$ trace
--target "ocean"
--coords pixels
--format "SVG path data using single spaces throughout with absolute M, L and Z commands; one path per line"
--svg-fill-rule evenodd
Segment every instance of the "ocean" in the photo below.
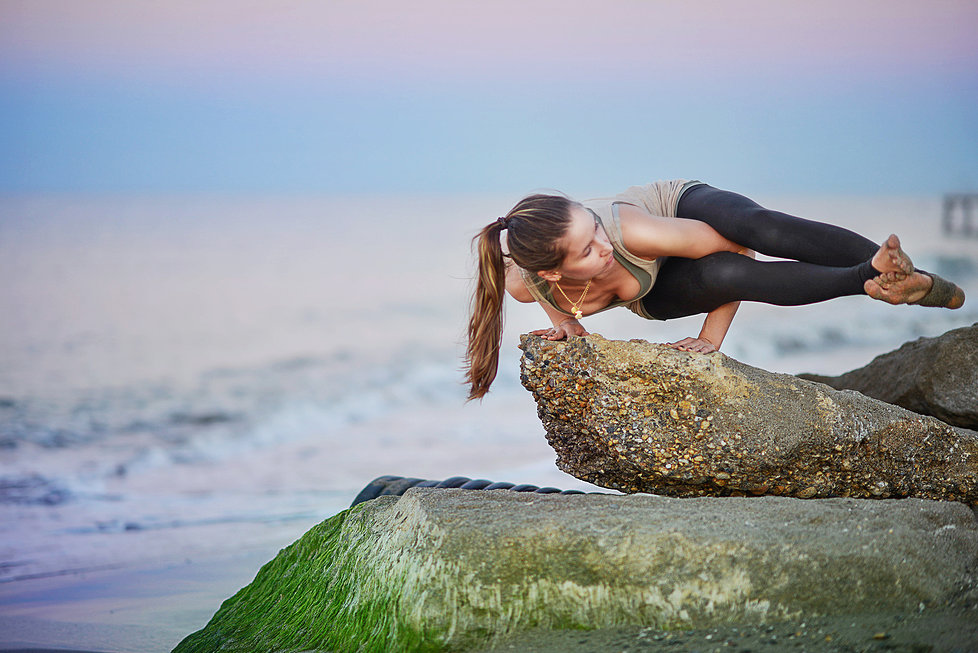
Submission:
M 344 508 L 370 479 L 387 474 L 437 479 L 455 476 L 598 490 L 557 470 L 530 396 L 519 384 L 518 335 L 549 324 L 542 309 L 509 301 L 500 374 L 484 402 L 466 402 L 460 366 L 473 266 L 469 240 L 479 228 L 507 210 L 519 197 L 518 196 L 292 197 L 35 196 L 0 199 L 0 586 L 100 569 L 174 565 L 230 553 L 271 557 L 313 525 Z M 888 305 L 859 296 L 803 308 L 743 305 L 722 348 L 728 356 L 771 371 L 837 374 L 859 366 L 911 339 L 978 322 L 978 239 L 948 237 L 940 232 L 941 197 L 822 197 L 756 197 L 776 209 L 849 227 L 877 241 L 895 231 L 918 266 L 956 280 L 970 295 L 961 311 Z M 610 338 L 668 341 L 697 333 L 701 317 L 655 324 L 620 309 L 584 320 L 587 329 Z

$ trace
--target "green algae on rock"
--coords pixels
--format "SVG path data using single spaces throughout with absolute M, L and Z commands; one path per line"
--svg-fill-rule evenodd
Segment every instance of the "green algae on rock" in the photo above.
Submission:
M 408 620 L 398 620 L 395 608 L 405 580 L 393 560 L 387 575 L 376 573 L 367 561 L 384 540 L 395 535 L 395 529 L 386 529 L 373 519 L 373 511 L 358 506 L 342 512 L 314 527 L 260 570 L 254 581 L 225 602 L 204 629 L 190 635 L 174 649 L 174 653 L 201 653 L 219 651 L 250 653 L 257 651 L 362 651 L 379 653 L 394 650 L 430 651 L 441 650 L 437 645 L 424 642 L 433 635 L 412 629 Z
M 879 610 L 910 611 L 977 600 L 978 524 L 972 511 L 960 503 L 918 500 L 878 501 L 831 499 L 815 502 L 781 497 L 679 499 L 641 495 L 541 495 L 496 491 L 413 488 L 400 497 L 385 496 L 363 503 L 317 526 L 260 570 L 254 582 L 226 601 L 207 626 L 182 642 L 175 651 L 465 651 L 529 629 L 607 628 L 635 625 L 677 629 L 710 627 L 733 623 L 769 623 L 801 615 L 848 614 Z
M 850 391 L 837 391 L 825 385 L 751 367 L 717 352 L 707 355 L 685 352 L 639 340 L 613 342 L 594 334 L 557 343 L 529 335 L 521 336 L 523 385 L 532 392 L 559 468 L 583 480 L 625 492 L 646 492 L 678 496 L 778 495 L 805 498 L 844 496 L 872 498 L 917 497 L 978 503 L 978 434 Z

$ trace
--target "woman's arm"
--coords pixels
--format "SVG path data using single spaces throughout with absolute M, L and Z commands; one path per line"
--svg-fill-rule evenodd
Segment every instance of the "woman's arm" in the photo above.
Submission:
M 654 216 L 635 206 L 623 204 L 619 206 L 623 236 L 627 248 L 637 255 L 652 258 L 660 256 L 678 256 L 686 258 L 699 258 L 716 252 L 729 251 L 752 257 L 754 252 L 722 236 L 706 223 L 700 221 L 678 218 L 665 218 Z M 697 338 L 686 338 L 668 345 L 681 350 L 708 353 L 719 350 L 740 304 L 733 302 L 719 307 L 708 313 Z
M 719 350 L 725 336 L 739 307 L 740 302 L 732 302 L 719 307 L 708 313 L 700 332 L 698 338 L 685 338 L 679 341 L 667 344 L 674 348 L 686 351 L 693 351 L 701 353 L 709 353 Z
M 539 335 L 550 340 L 562 340 L 570 336 L 583 336 L 588 335 L 587 330 L 574 318 L 543 302 L 538 302 L 553 323 L 553 328 L 536 330 L 529 332 L 534 335 Z M 522 303 L 530 303 L 536 301 L 527 288 L 518 267 L 510 262 L 506 272 L 506 290 L 516 300 Z
M 655 216 L 638 207 L 627 204 L 619 204 L 619 214 L 623 240 L 626 248 L 635 255 L 652 260 L 661 256 L 673 256 L 696 259 L 714 253 L 724 251 L 740 252 L 747 251 L 742 246 L 722 236 L 705 222 L 690 219 Z
M 672 343 L 667 343 L 672 347 L 682 350 L 694 351 L 702 353 L 709 353 L 719 350 L 722 343 L 741 302 L 733 302 L 721 306 L 708 313 L 700 332 L 698 338 L 688 338 Z M 742 247 L 737 253 L 754 258 L 756 252 Z

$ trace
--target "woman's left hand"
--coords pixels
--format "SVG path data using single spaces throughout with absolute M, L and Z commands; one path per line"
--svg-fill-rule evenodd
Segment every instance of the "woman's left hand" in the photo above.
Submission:
M 705 338 L 691 338 L 687 337 L 679 341 L 667 344 L 671 347 L 684 351 L 691 351 L 701 353 L 710 353 L 718 351 L 715 345 Z
M 588 331 L 575 319 L 569 318 L 553 328 L 536 330 L 529 332 L 533 335 L 537 335 L 549 340 L 564 340 L 571 336 L 584 336 L 589 335 Z

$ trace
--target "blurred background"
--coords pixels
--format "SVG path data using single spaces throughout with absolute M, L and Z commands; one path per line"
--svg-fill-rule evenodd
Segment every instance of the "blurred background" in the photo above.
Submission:
M 695 176 L 747 192 L 860 193 L 937 193 L 976 185 L 977 7 L 967 0 L 778 3 L 772 0 L 674 2 L 635 0 L 580 2 L 504 0 L 492 3 L 421 1 L 240 2 L 3 0 L 0 4 L 0 114 L 3 118 L 0 188 L 7 192 L 402 193 L 516 192 L 549 186 L 589 195 L 647 179 Z
M 143 639 L 115 639 L 114 650 L 163 650 L 204 622 L 261 564 L 320 520 L 342 510 L 369 480 L 384 473 L 438 479 L 456 475 L 596 490 L 556 469 L 530 396 L 519 384 L 518 335 L 548 324 L 538 307 L 510 305 L 499 377 L 485 401 L 466 403 L 460 367 L 472 274 L 470 238 L 527 193 L 555 188 L 581 200 L 659 179 L 696 178 L 794 214 L 847 226 L 877 241 L 896 231 L 918 265 L 958 281 L 971 295 L 961 311 L 890 306 L 858 297 L 798 309 L 744 305 L 723 347 L 726 354 L 768 370 L 836 374 L 864 364 L 905 341 L 978 322 L 978 238 L 941 231 L 943 194 L 978 190 L 978 4 L 968 0 L 775 2 L 603 0 L 599 2 L 261 1 L 0 0 L 0 607 L 0 631 L 16 632 L 11 618 L 124 624 Z M 609 337 L 669 341 L 697 333 L 701 318 L 651 324 L 623 310 L 585 319 L 585 327 Z M 16 644 L 79 646 L 77 630 L 71 640 L 18 638 Z

